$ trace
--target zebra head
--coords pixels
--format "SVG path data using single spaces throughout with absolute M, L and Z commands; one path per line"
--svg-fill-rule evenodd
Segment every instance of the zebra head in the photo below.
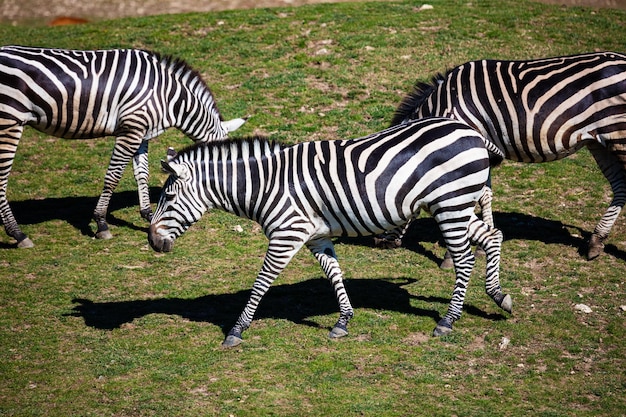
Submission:
M 148 234 L 148 241 L 154 250 L 160 252 L 167 252 L 171 251 L 175 239 L 181 235 L 193 224 L 198 221 L 208 208 L 198 197 L 198 182 L 194 178 L 193 171 L 187 163 L 177 161 L 175 156 L 168 154 L 168 159 L 161 161 L 163 170 L 170 175 L 164 186 L 155 212 L 152 219 Z

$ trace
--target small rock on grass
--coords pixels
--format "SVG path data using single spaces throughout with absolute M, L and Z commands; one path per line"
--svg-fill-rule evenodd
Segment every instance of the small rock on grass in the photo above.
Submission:
M 584 304 L 576 304 L 574 307 L 575 309 L 584 313 L 591 313 L 592 311 L 592 309 L 588 306 Z

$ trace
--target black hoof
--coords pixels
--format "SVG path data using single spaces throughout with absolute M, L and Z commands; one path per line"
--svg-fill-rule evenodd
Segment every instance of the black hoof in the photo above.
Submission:
M 604 246 L 603 239 L 594 234 L 592 235 L 588 245 L 588 250 L 587 259 L 592 260 L 596 258 L 604 252 Z
M 449 319 L 444 318 L 439 321 L 437 325 L 433 331 L 433 336 L 438 337 L 446 335 L 452 332 L 452 323 Z
M 506 294 L 503 299 L 501 303 L 499 305 L 503 310 L 509 313 L 512 313 L 512 299 L 510 295 Z
M 225 339 L 222 344 L 222 347 L 229 348 L 231 348 L 237 346 L 243 342 L 242 338 L 235 335 L 228 335 Z
M 113 236 L 109 230 L 108 229 L 106 230 L 100 231 L 96 233 L 95 237 L 98 239 L 108 240 L 113 238 Z
M 505 311 L 509 313 L 512 313 L 512 299 L 510 295 L 501 293 L 502 292 L 498 292 L 498 293 L 492 296 L 492 298 L 497 305 Z
M 454 264 L 451 257 L 445 256 L 444 259 L 440 265 L 440 269 L 446 270 L 448 269 L 452 269 L 454 266 Z
M 329 334 L 329 338 L 334 339 L 343 337 L 348 335 L 347 327 L 339 325 L 335 325 Z
M 383 237 L 375 237 L 374 240 L 374 246 L 381 249 L 396 249 L 402 246 L 402 240 L 398 238 L 399 239 L 390 239 Z
M 149 222 L 151 222 L 153 215 L 152 210 L 150 209 L 148 210 L 140 210 L 140 213 L 141 217 Z
M 18 242 L 17 245 L 18 248 L 30 248 L 34 247 L 34 243 L 27 237 L 25 237 L 25 238 Z

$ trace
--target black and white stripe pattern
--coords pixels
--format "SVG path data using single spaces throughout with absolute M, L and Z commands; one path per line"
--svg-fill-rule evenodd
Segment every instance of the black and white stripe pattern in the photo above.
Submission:
M 456 284 L 448 312 L 438 324 L 434 334 L 442 334 L 452 330 L 452 323 L 460 317 L 468 281 L 474 265 L 474 257 L 470 250 L 470 240 L 482 245 L 487 251 L 487 287 L 490 296 L 503 308 L 510 312 L 512 300 L 500 290 L 499 269 L 501 234 L 474 216 L 474 207 L 488 178 L 489 158 L 484 139 L 467 125 L 450 119 L 432 118 L 401 125 L 360 139 L 312 142 L 283 147 L 258 138 L 247 141 L 202 144 L 188 148 L 162 165 L 171 175 L 165 185 L 149 229 L 149 242 L 156 251 L 170 251 L 175 240 L 206 211 L 216 207 L 259 222 L 270 242 L 262 268 L 255 282 L 247 305 L 224 343 L 229 346 L 241 343 L 241 333 L 250 325 L 260 300 L 278 275 L 302 246 L 307 246 L 318 260 L 335 290 L 340 310 L 340 317 L 330 336 L 339 337 L 347 334 L 347 323 L 353 314 L 330 237 L 371 235 L 401 226 L 425 209 L 433 215 L 451 252 L 456 271 Z
M 406 97 L 397 110 L 391 125 L 418 118 L 436 116 L 456 118 L 470 125 L 498 147 L 507 159 L 523 162 L 546 162 L 566 157 L 585 146 L 589 149 L 612 188 L 614 195 L 612 203 L 593 232 L 589 247 L 589 260 L 597 256 L 603 251 L 603 244 L 626 201 L 626 55 L 612 52 L 604 52 L 526 61 L 507 61 L 485 60 L 469 62 L 434 77 L 431 83 L 418 83 L 413 92 Z
M 96 237 L 110 238 L 105 218 L 111 196 L 119 181 L 128 162 L 132 159 L 139 192 L 140 210 L 143 217 L 149 219 L 151 214 L 148 190 L 148 140 L 157 136 L 169 127 L 176 127 L 195 141 L 201 142 L 226 138 L 229 130 L 234 130 L 243 123 L 243 119 L 223 121 L 210 91 L 200 76 L 182 61 L 147 51 L 129 49 L 85 51 L 8 46 L 0 48 L 0 218 L 8 234 L 17 240 L 20 247 L 32 246 L 32 242 L 21 232 L 6 199 L 6 190 L 8 178 L 23 129 L 27 125 L 51 135 L 69 139 L 92 138 L 113 135 L 116 140 L 109 166 L 105 176 L 103 190 L 94 212 L 98 230 Z

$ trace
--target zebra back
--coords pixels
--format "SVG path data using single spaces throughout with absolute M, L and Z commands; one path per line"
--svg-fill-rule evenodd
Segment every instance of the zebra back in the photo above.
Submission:
M 212 94 L 200 75 L 183 60 L 144 50 L 128 49 L 83 51 L 12 46 L 0 47 L 0 73 L 2 80 L 0 87 L 6 96 L 3 100 L 8 118 L 13 118 L 55 136 L 69 138 L 90 138 L 118 134 L 124 131 L 138 131 L 132 134 L 143 134 L 142 139 L 151 139 L 170 127 L 176 127 L 195 140 L 221 139 L 228 134 L 222 125 L 222 119 Z
M 498 147 L 507 159 L 528 162 L 543 162 L 562 158 L 576 151 L 587 141 L 602 142 L 626 135 L 626 124 L 623 116 L 626 112 L 626 56 L 612 51 L 524 61 L 506 61 L 490 60 L 472 61 L 435 76 L 430 83 L 417 82 L 413 90 L 404 98 L 394 114 L 392 125 L 416 118 L 437 116 L 457 118 L 472 126 Z

